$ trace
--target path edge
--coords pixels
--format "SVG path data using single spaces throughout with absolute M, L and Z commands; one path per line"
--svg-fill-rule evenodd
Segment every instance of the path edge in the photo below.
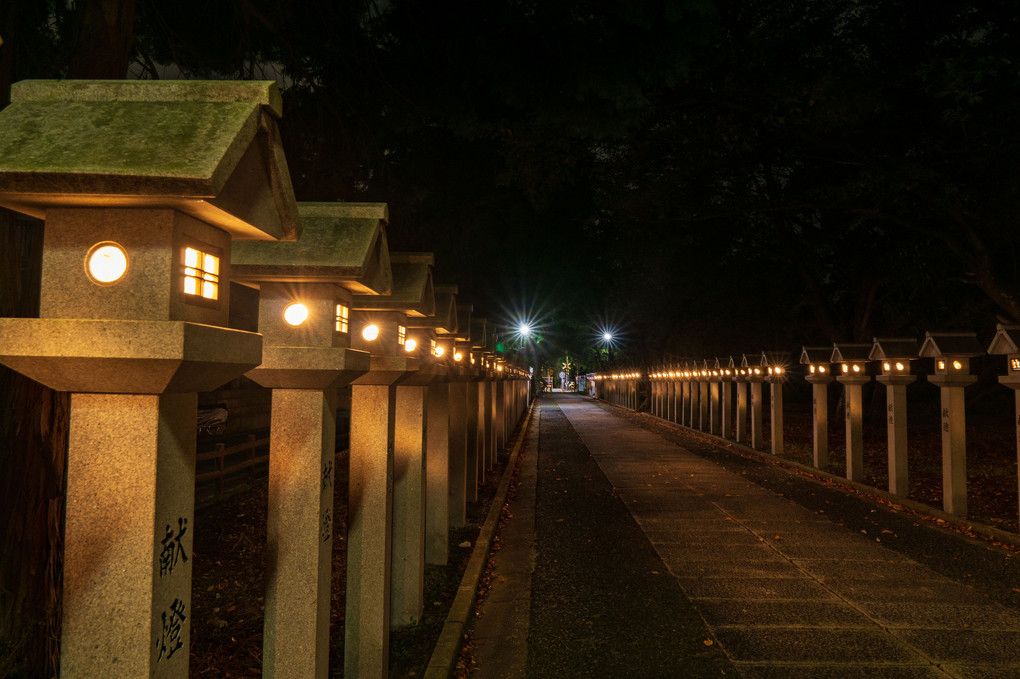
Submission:
M 503 473 L 501 481 L 482 526 L 453 603 L 449 611 L 424 673 L 424 679 L 448 679 L 454 673 L 466 631 L 474 610 L 477 590 L 486 567 L 493 539 L 495 535 L 520 453 L 537 403 L 536 398 L 529 407 Z

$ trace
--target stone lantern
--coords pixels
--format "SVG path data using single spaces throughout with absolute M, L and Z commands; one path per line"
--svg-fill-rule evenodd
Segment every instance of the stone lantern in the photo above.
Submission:
M 823 469 L 828 466 L 828 387 L 834 380 L 831 367 L 832 347 L 803 347 L 799 363 L 807 367 L 806 381 L 812 385 L 813 437 L 813 463 L 816 468 Z
M 748 406 L 747 391 L 747 368 L 734 357 L 730 357 L 729 366 L 736 393 L 735 440 L 739 443 L 748 442 L 747 417 Z
M 418 352 L 427 351 L 434 355 L 434 360 L 444 366 L 446 377 L 429 384 L 427 392 L 427 409 L 425 513 L 425 563 L 446 565 L 448 558 L 450 500 L 450 484 L 455 472 L 463 479 L 463 446 L 457 448 L 458 459 L 452 458 L 450 409 L 452 394 L 462 373 L 463 361 L 455 361 L 458 320 L 456 299 L 458 288 L 454 285 L 435 285 L 435 315 L 419 319 L 409 319 L 411 336 L 418 344 Z
M 722 369 L 719 359 L 717 358 L 707 362 L 710 382 L 709 395 L 710 406 L 709 409 L 709 428 L 711 433 L 718 436 L 722 434 L 721 415 L 721 385 L 723 380 Z
M 12 86 L 12 104 L 0 113 L 0 205 L 45 219 L 40 318 L 0 319 L 0 362 L 56 390 L 72 392 L 67 471 L 60 675 L 64 677 L 187 677 L 190 643 L 191 567 L 194 499 L 197 392 L 212 390 L 259 364 L 262 357 L 262 336 L 228 328 L 232 241 L 294 239 L 299 233 L 297 213 L 277 128 L 282 103 L 275 82 L 25 81 Z
M 934 358 L 935 373 L 927 378 L 930 383 L 940 387 L 941 397 L 941 426 L 942 434 L 944 510 L 950 513 L 965 516 L 967 512 L 965 412 L 965 387 L 976 382 L 978 378 L 970 374 L 970 359 L 984 353 L 974 333 L 926 333 L 919 355 L 926 358 Z
M 381 333 L 392 339 L 394 335 L 392 328 L 384 329 L 391 323 L 396 325 L 396 350 L 402 360 L 415 361 L 416 367 L 388 384 L 387 388 L 394 393 L 392 491 L 392 518 L 389 628 L 403 627 L 422 618 L 424 585 L 425 487 L 428 423 L 428 387 L 445 376 L 445 364 L 436 357 L 430 334 L 426 346 L 419 346 L 411 329 L 412 324 L 435 313 L 435 297 L 432 275 L 434 256 L 430 253 L 390 253 L 390 259 L 394 284 L 389 295 L 355 295 L 353 302 L 356 319 L 379 324 Z M 379 388 L 370 372 L 353 383 L 351 420 L 351 481 L 356 479 L 356 461 L 355 431 L 361 419 L 359 395 L 366 389 Z M 352 587 L 351 580 L 361 577 L 361 587 L 367 574 L 348 567 L 348 589 Z M 352 604 L 362 606 L 348 600 L 348 626 L 352 615 Z M 349 550 L 355 544 L 349 528 Z M 355 515 L 358 507 L 352 503 L 350 512 Z M 347 668 L 352 669 L 357 666 L 346 660 Z M 392 350 L 383 344 L 380 353 Z M 375 667 L 376 658 L 372 658 L 370 667 Z M 373 361 L 377 354 L 373 347 Z
M 994 355 L 1005 354 L 1007 358 L 1007 374 L 998 378 L 999 382 L 1014 390 L 1015 396 L 1015 419 L 1017 430 L 1017 439 L 1018 461 L 1020 461 L 1020 325 L 1012 325 L 998 324 L 996 333 L 987 352 Z M 1018 482 L 1020 482 L 1020 474 L 1018 474 Z
M 464 526 L 466 522 L 466 506 L 468 495 L 468 488 L 476 486 L 476 462 L 474 456 L 469 461 L 468 454 L 469 445 L 474 448 L 474 433 L 468 434 L 471 415 L 468 407 L 469 391 L 476 392 L 473 380 L 475 371 L 471 363 L 472 348 L 470 341 L 472 304 L 457 303 L 456 307 L 457 329 L 454 339 L 450 368 L 449 403 L 450 476 L 449 485 L 449 526 L 456 529 Z M 477 418 L 476 408 L 473 416 Z
M 789 354 L 785 352 L 772 352 L 762 354 L 762 364 L 766 373 L 766 380 L 770 385 L 770 425 L 772 454 L 781 455 L 784 449 L 783 426 L 783 384 L 787 378 L 786 367 L 789 362 Z
M 470 340 L 472 348 L 470 360 L 474 370 L 473 383 L 469 389 L 468 398 L 469 417 L 468 424 L 468 464 L 475 464 L 475 484 L 470 483 L 470 469 L 469 471 L 468 502 L 475 502 L 478 498 L 478 486 L 485 482 L 491 443 L 491 422 L 488 423 L 488 413 L 491 408 L 491 397 L 489 390 L 490 374 L 486 363 L 487 329 L 487 318 L 474 316 L 471 321 Z
M 871 360 L 878 361 L 881 367 L 881 374 L 875 377 L 879 383 L 886 385 L 887 405 L 887 428 L 889 493 L 906 497 L 909 493 L 907 445 L 907 411 L 906 386 L 917 379 L 911 373 L 911 360 L 917 359 L 918 351 L 917 341 L 912 338 L 888 339 L 875 338 L 869 357 Z
M 846 437 L 846 476 L 850 481 L 864 482 L 863 457 L 863 385 L 871 381 L 871 377 L 867 375 L 867 363 L 872 345 L 865 344 L 835 344 L 830 359 L 832 363 L 840 364 L 840 373 L 836 379 L 844 386 Z
M 728 439 L 731 437 L 733 426 L 733 400 L 732 393 L 733 377 L 732 356 L 725 359 L 717 359 L 716 363 L 720 376 L 721 402 L 721 436 Z
M 757 450 L 763 448 L 763 411 L 762 384 L 766 377 L 763 354 L 751 355 L 743 354 L 742 367 L 747 370 L 746 379 L 750 386 L 751 397 L 750 430 L 750 446 Z
M 370 370 L 370 353 L 351 349 L 350 314 L 353 292 L 389 293 L 392 285 L 385 234 L 386 205 L 376 204 L 299 203 L 303 232 L 298 242 L 239 242 L 232 251 L 234 279 L 259 288 L 259 329 L 264 338 L 263 364 L 247 373 L 252 380 L 272 390 L 272 412 L 270 440 L 267 580 L 263 650 L 263 667 L 271 676 L 324 677 L 328 674 L 330 590 L 332 558 L 337 390 Z

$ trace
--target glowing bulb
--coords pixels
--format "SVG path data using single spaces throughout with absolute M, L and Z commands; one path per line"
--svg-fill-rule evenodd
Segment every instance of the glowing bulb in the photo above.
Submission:
M 372 324 L 368 324 L 370 325 L 365 326 L 362 332 L 362 337 L 367 341 L 373 341 L 377 339 L 379 335 L 379 326 Z
M 108 242 L 94 245 L 87 257 L 87 272 L 93 281 L 100 284 L 110 284 L 116 282 L 125 274 L 127 267 L 127 255 L 122 247 L 114 243 Z
M 404 347 L 406 352 L 413 352 L 417 347 L 417 341 L 412 338 L 408 338 L 405 340 Z
M 441 357 L 444 355 L 445 351 L 443 347 L 441 346 L 436 346 L 434 352 L 436 357 Z
M 603 333 L 602 337 L 604 341 L 609 342 L 613 339 L 613 335 L 609 332 L 604 332 L 606 333 Z
M 461 352 L 455 352 L 454 355 L 454 360 L 458 362 L 462 360 L 463 356 Z
M 783 369 L 780 367 L 776 367 L 775 369 L 775 373 L 777 374 L 781 374 L 783 373 Z
M 902 371 L 906 368 L 905 367 L 904 363 L 898 361 L 895 365 L 895 369 L 898 371 Z
M 883 364 L 883 370 L 888 372 L 889 371 L 891 370 L 891 364 L 887 362 Z
M 502 365 L 498 365 L 497 367 L 497 371 L 502 372 L 504 368 Z
M 854 373 L 859 373 L 861 369 L 861 367 L 859 365 L 855 364 L 851 367 Z
M 818 370 L 819 370 L 820 373 L 824 373 L 826 372 L 826 368 L 823 366 L 819 366 Z
M 816 367 L 812 365 L 810 366 L 809 367 L 810 373 L 814 374 L 816 371 Z
M 295 303 L 287 306 L 284 311 L 284 319 L 287 324 L 294 327 L 299 326 L 307 320 L 308 316 L 308 310 L 306 306 L 300 303 Z
M 518 329 L 519 334 L 525 337 L 529 336 L 531 332 L 530 326 L 526 323 L 521 323 Z
M 844 373 L 848 373 L 849 371 L 849 366 L 846 364 L 845 363 L 842 367 L 842 372 Z

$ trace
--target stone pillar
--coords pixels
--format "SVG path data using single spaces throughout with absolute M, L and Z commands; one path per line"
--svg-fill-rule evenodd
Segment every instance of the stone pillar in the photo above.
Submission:
M 763 396 L 762 383 L 759 379 L 750 381 L 751 403 L 751 411 L 750 415 L 751 423 L 751 440 L 750 444 L 753 449 L 760 450 L 763 446 Z
M 495 467 L 496 446 L 495 429 L 496 431 L 495 421 L 496 417 L 495 410 L 496 405 L 495 400 L 496 381 L 491 379 L 484 382 L 484 404 L 482 417 L 484 421 L 484 469 L 487 474 Z
M 350 433 L 350 457 L 345 632 L 345 676 L 382 678 L 388 675 L 390 611 L 390 583 L 396 389 L 390 385 L 356 384 L 352 386 L 352 403 Z
M 446 565 L 448 557 L 449 527 L 452 468 L 450 454 L 450 393 L 454 385 L 445 381 L 428 386 L 427 444 L 425 510 L 426 532 L 425 555 L 427 564 Z M 463 479 L 463 466 L 458 467 Z
M 698 382 L 692 379 L 689 385 L 689 398 L 690 402 L 689 419 L 689 426 L 692 428 L 697 428 L 699 424 L 698 417 L 698 413 L 700 413 L 700 387 Z
M 64 540 L 64 587 L 60 675 L 64 677 L 187 677 L 190 646 L 192 551 L 197 394 L 145 395 L 73 393 L 72 397 L 67 470 L 67 497 Z
M 888 481 L 889 492 L 906 498 L 909 494 L 907 439 L 907 407 L 906 386 L 915 381 L 917 377 L 904 375 L 878 375 L 875 380 L 886 385 L 887 407 Z
M 738 443 L 746 443 L 748 439 L 747 421 L 748 403 L 746 382 L 742 380 L 736 380 L 734 384 L 736 392 L 736 405 L 735 438 Z
M 479 414 L 481 406 L 479 397 L 483 382 L 470 382 L 466 384 L 466 403 L 467 413 L 466 444 L 466 502 L 476 502 L 478 498 L 478 486 L 484 482 L 484 473 L 481 461 L 484 453 L 480 447 L 481 438 Z
M 506 405 L 506 381 L 501 378 L 492 383 L 495 391 L 494 398 L 494 437 L 495 441 L 493 459 L 494 461 L 505 446 L 506 438 L 506 424 L 507 420 Z
M 273 389 L 269 469 L 267 572 L 263 652 L 266 675 L 276 677 L 326 677 L 328 672 L 329 624 L 332 556 L 336 407 L 335 390 L 295 389 Z
M 813 433 L 813 464 L 816 468 L 823 469 L 828 466 L 828 385 L 834 380 L 830 375 L 809 374 L 804 379 L 812 384 L 812 411 Z
M 728 439 L 732 435 L 733 423 L 732 381 L 727 378 L 721 383 L 722 399 L 721 432 L 722 437 Z
M 720 383 L 714 379 L 710 384 L 710 432 L 715 435 L 720 435 L 722 431 L 720 417 L 721 413 L 720 390 Z
M 468 400 L 468 392 L 474 388 L 473 383 L 463 382 L 452 382 L 449 387 L 449 499 L 448 504 L 449 508 L 448 521 L 451 528 L 462 528 L 466 523 L 466 506 L 469 483 L 473 486 L 475 471 L 467 456 L 468 444 L 473 438 L 468 435 L 468 421 L 469 417 Z
M 705 432 L 709 431 L 709 385 L 707 377 L 703 377 L 699 384 L 699 404 L 698 429 Z
M 852 376 L 844 375 L 837 378 L 844 386 L 846 437 L 846 477 L 852 481 L 863 482 L 864 478 L 863 461 L 863 437 L 862 386 L 871 379 L 865 376 Z
M 771 405 L 771 451 L 773 455 L 781 455 L 784 450 L 783 425 L 783 385 L 780 378 L 774 378 L 770 383 Z
M 937 375 L 929 375 L 929 381 L 940 386 L 941 394 L 941 413 L 944 511 L 964 517 L 967 513 L 965 406 L 965 384 L 973 383 L 978 378 L 971 376 L 962 376 L 954 378 Z
M 396 386 L 392 518 L 390 625 L 393 629 L 420 622 L 422 613 L 424 584 L 426 438 L 428 430 L 427 387 L 418 385 L 410 386 Z

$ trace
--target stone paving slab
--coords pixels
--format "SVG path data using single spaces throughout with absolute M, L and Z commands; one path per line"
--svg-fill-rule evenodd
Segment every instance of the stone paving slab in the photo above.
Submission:
M 696 603 L 702 598 L 716 598 L 746 600 L 792 600 L 796 601 L 837 600 L 836 595 L 813 580 L 803 577 L 748 577 L 744 576 L 692 577 L 687 573 L 673 571 L 679 582 L 681 587 Z
M 828 627 L 845 628 L 874 628 L 874 621 L 840 601 L 791 601 L 713 600 L 703 599 L 697 601 L 698 607 L 707 622 L 715 628 L 738 627 L 824 628 Z
M 774 663 L 764 664 L 736 663 L 744 679 L 946 679 L 947 675 L 931 665 L 899 665 L 889 664 L 849 665 L 845 663 L 820 664 L 816 663 Z M 979 679 L 1003 679 L 989 676 Z
M 889 604 L 864 602 L 858 604 L 861 610 L 881 625 L 891 628 L 928 628 L 957 629 L 961 627 L 986 630 L 1020 630 L 1020 615 L 995 604 L 958 604 L 925 602 L 921 604 L 913 603 L 897 603 Z
M 937 662 L 962 662 L 978 658 L 983 665 L 1009 665 L 1016 668 L 1017 676 L 1020 676 L 1020 630 L 963 630 L 959 629 L 919 630 L 897 630 L 893 633 Z
M 853 662 L 921 663 L 925 660 L 904 643 L 882 630 L 855 629 L 850 633 L 841 629 L 772 629 L 717 627 L 714 631 L 716 637 L 730 656 L 737 661 L 745 660 L 789 662 L 832 662 L 853 659 Z

